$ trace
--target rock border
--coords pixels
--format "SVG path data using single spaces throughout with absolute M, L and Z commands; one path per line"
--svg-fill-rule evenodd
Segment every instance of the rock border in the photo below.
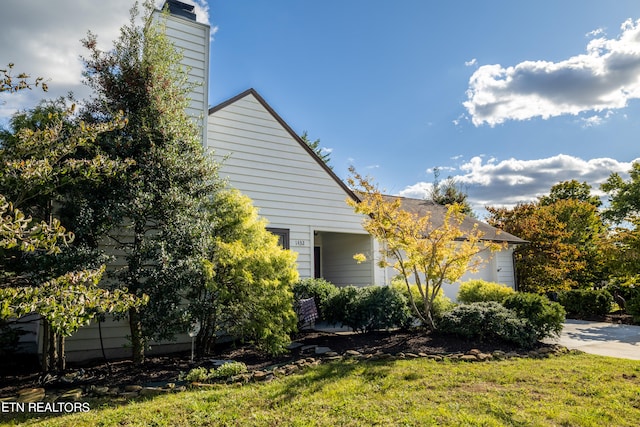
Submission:
M 46 391 L 44 387 L 20 389 L 15 396 L 0 398 L 0 402 L 77 402 L 89 397 L 99 398 L 134 399 L 140 397 L 151 397 L 169 393 L 181 392 L 190 389 L 208 389 L 227 384 L 235 384 L 240 385 L 252 382 L 266 382 L 300 372 L 309 367 L 341 360 L 368 361 L 387 361 L 424 358 L 438 362 L 463 362 L 471 363 L 506 360 L 516 358 L 542 359 L 567 354 L 583 354 L 578 350 L 570 350 L 558 344 L 555 344 L 524 352 L 506 352 L 498 350 L 488 353 L 473 349 L 466 352 L 433 354 L 401 352 L 394 354 L 382 352 L 370 353 L 362 353 L 357 350 L 348 350 L 340 355 L 327 347 L 307 346 L 298 359 L 284 364 L 274 365 L 267 368 L 237 375 L 210 383 L 194 382 L 188 383 L 183 381 L 167 382 L 157 386 L 145 386 L 138 384 L 132 384 L 116 387 L 96 386 L 78 387 L 65 390 Z M 314 353 L 307 356 L 303 353 Z

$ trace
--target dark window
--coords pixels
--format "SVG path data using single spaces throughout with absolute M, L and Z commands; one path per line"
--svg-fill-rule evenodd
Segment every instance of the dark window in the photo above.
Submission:
M 290 247 L 289 229 L 275 228 L 267 228 L 268 231 L 277 236 L 278 236 L 278 243 L 281 247 L 285 249 L 289 249 Z
M 321 278 L 321 248 L 315 245 L 314 250 L 314 277 L 317 278 Z

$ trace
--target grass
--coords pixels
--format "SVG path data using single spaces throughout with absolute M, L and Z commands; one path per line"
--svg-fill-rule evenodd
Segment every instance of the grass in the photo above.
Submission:
M 640 426 L 640 362 L 583 354 L 570 354 L 541 360 L 531 359 L 515 359 L 482 363 L 438 362 L 422 359 L 375 362 L 338 362 L 317 366 L 301 373 L 262 384 L 235 386 L 217 386 L 213 389 L 190 391 L 128 402 L 90 401 L 91 410 L 86 413 L 58 416 L 24 415 L 8 424 L 42 426 L 334 426 L 572 426 Z

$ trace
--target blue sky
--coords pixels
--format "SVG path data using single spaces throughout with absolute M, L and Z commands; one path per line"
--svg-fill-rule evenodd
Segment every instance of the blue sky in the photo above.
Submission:
M 524 2 L 503 1 L 339 0 L 307 1 L 281 0 L 214 0 L 198 3 L 199 20 L 212 25 L 209 104 L 215 105 L 253 86 L 295 131 L 320 139 L 323 147 L 331 152 L 331 163 L 339 177 L 346 178 L 349 165 L 372 177 L 389 193 L 423 198 L 433 180 L 433 168 L 440 168 L 442 177 L 455 176 L 480 214 L 484 205 L 510 205 L 535 199 L 560 180 L 577 179 L 597 187 L 612 172 L 625 172 L 640 155 L 638 140 L 640 115 L 640 11 L 636 0 L 597 1 L 579 0 Z M 90 28 L 104 44 L 116 38 L 118 28 L 126 22 L 131 1 L 94 2 L 61 0 L 50 5 L 33 0 L 7 0 L 0 18 L 0 61 L 16 63 L 16 68 L 49 77 L 53 94 L 84 94 L 79 82 L 81 39 Z M 0 118 L 34 100 L 33 92 L 0 105 Z

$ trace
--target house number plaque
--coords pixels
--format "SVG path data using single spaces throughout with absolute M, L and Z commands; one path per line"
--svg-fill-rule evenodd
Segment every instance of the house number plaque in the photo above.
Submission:
M 294 243 L 295 246 L 304 246 L 306 245 L 306 241 L 304 240 L 295 240 Z

